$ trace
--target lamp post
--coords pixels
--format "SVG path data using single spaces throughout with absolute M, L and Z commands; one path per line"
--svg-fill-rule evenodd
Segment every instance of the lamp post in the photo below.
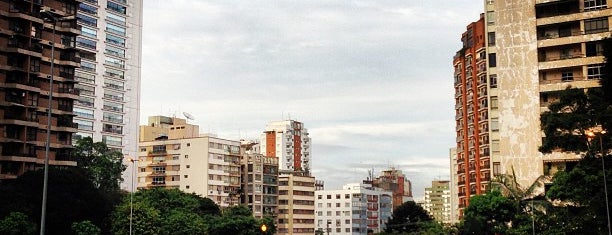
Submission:
M 129 227 L 129 234 L 132 235 L 133 229 L 133 195 L 135 191 L 134 183 L 138 159 L 134 159 L 130 157 L 128 157 L 128 160 L 133 163 L 132 164 L 131 186 L 130 199 L 130 208 Z
M 45 15 L 44 21 L 52 23 L 52 37 L 49 43 L 51 46 L 50 65 L 49 88 L 49 93 L 47 115 L 47 125 L 46 134 L 45 149 L 44 172 L 43 186 L 42 205 L 41 214 L 40 231 L 40 235 L 44 235 L 45 231 L 46 213 L 47 200 L 48 182 L 49 156 L 50 148 L 51 120 L 53 91 L 54 69 L 55 38 L 56 26 L 57 22 L 61 22 L 73 20 L 75 19 L 74 16 L 58 17 L 54 13 L 49 10 L 51 9 L 47 7 L 40 10 L 41 14 Z
M 605 162 L 604 160 L 605 154 L 603 150 L 603 140 L 602 135 L 603 135 L 607 133 L 601 126 L 596 127 L 598 128 L 592 128 L 584 133 L 586 134 L 589 141 L 595 137 L 595 136 L 599 136 L 599 140 L 601 157 L 604 185 L 604 191 L 606 207 L 607 222 L 608 234 L 612 235 L 612 232 L 610 222 L 609 203 L 607 189 L 607 182 L 606 177 Z

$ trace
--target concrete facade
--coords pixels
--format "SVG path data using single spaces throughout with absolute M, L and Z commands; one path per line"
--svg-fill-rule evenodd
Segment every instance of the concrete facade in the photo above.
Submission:
M 326 234 L 368 234 L 368 231 L 375 233 L 382 232 L 392 213 L 393 205 L 393 192 L 374 187 L 369 184 L 345 184 L 341 190 L 330 190 L 316 191 L 316 227 L 318 231 L 322 231 Z
M 279 184 L 278 188 L 279 192 L 278 201 L 277 234 L 314 234 L 315 230 L 315 181 L 314 177 L 289 174 L 282 175 L 279 175 Z
M 303 123 L 293 120 L 285 120 L 268 123 L 264 132 L 261 136 L 260 142 L 261 154 L 266 156 L 277 157 L 279 158 L 279 166 L 280 170 L 287 171 L 304 172 L 308 175 L 310 171 L 311 149 L 311 144 L 309 134 Z
M 451 198 L 450 181 L 432 181 L 431 187 L 425 189 L 425 195 L 424 199 L 423 208 L 437 221 L 446 225 L 452 225 Z

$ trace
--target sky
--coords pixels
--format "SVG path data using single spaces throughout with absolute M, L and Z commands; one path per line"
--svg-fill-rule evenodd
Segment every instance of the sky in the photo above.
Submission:
M 291 119 L 303 122 L 312 140 L 312 175 L 325 182 L 325 189 L 338 189 L 348 183 L 360 182 L 368 176 L 368 169 L 376 174 L 390 167 L 402 170 L 412 182 L 415 198 L 420 199 L 432 180 L 449 179 L 449 148 L 455 146 L 452 56 L 461 48 L 460 36 L 468 24 L 477 20 L 483 9 L 483 1 L 463 0 L 408 0 L 338 1 L 324 0 L 302 1 L 249 1 L 144 0 L 140 121 L 144 125 L 148 116 L 161 115 L 182 117 L 185 111 L 195 118 L 189 122 L 200 126 L 200 132 L 213 133 L 224 139 L 258 139 L 268 122 Z

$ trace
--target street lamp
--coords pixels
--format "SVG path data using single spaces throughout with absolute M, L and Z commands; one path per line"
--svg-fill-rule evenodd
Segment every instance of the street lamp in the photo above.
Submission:
M 607 185 L 606 176 L 605 163 L 604 159 L 605 155 L 603 148 L 603 140 L 602 136 L 607 133 L 601 126 L 597 126 L 599 127 L 592 128 L 585 132 L 589 141 L 589 142 L 594 138 L 599 135 L 599 140 L 601 157 L 603 174 L 604 186 L 605 201 L 606 205 L 607 222 L 608 234 L 612 235 L 612 232 L 610 222 L 609 204 L 608 200 Z
M 133 229 L 133 195 L 135 191 L 134 183 L 135 179 L 136 169 L 138 165 L 137 166 L 138 159 L 134 159 L 130 157 L 127 157 L 127 158 L 131 163 L 132 161 L 132 172 L 131 183 L 130 202 L 130 209 L 129 228 L 129 234 L 132 235 Z
M 76 18 L 73 16 L 57 17 L 56 13 L 54 13 L 49 7 L 45 7 L 39 12 L 45 16 L 44 21 L 52 23 L 52 35 L 51 39 L 49 43 L 51 46 L 50 70 L 49 83 L 49 96 L 48 100 L 47 121 L 47 125 L 45 147 L 44 173 L 43 188 L 42 207 L 41 212 L 40 235 L 44 235 L 45 231 L 46 211 L 47 200 L 48 182 L 49 157 L 50 147 L 51 121 L 53 91 L 54 69 L 55 35 L 57 22 L 62 22 L 74 20 Z

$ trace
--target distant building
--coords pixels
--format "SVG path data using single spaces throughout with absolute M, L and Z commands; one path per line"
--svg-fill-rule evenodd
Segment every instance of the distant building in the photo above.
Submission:
M 261 154 L 266 156 L 277 157 L 279 158 L 279 168 L 284 171 L 306 172 L 309 176 L 310 168 L 310 160 L 311 146 L 309 134 L 303 123 L 293 120 L 287 120 L 285 121 L 278 121 L 268 123 L 264 132 L 261 137 Z
M 138 164 L 138 188 L 152 188 L 156 187 L 177 188 L 187 192 L 192 192 L 211 199 L 221 207 L 225 207 L 239 204 L 241 195 L 240 145 L 238 141 L 228 140 L 209 135 L 198 136 L 197 126 L 188 124 L 182 119 L 156 116 L 150 118 L 149 126 L 141 126 L 141 141 L 139 145 Z
M 365 180 L 363 183 L 370 184 L 374 187 L 380 188 L 384 190 L 391 191 L 393 194 L 393 203 L 394 209 L 399 206 L 405 202 L 409 201 L 413 201 L 412 190 L 412 186 L 410 180 L 407 179 L 401 170 L 393 168 L 386 170 L 382 171 L 380 175 L 377 178 Z
M 355 184 L 346 184 L 341 190 L 324 190 L 315 192 L 316 198 L 316 226 L 317 230 L 326 232 L 324 234 L 368 234 L 368 230 L 376 234 L 384 230 L 385 225 L 392 213 L 393 204 L 392 199 L 392 192 L 381 189 L 368 184 Z
M 450 192 L 449 181 L 432 181 L 432 186 L 425 189 L 425 195 L 424 199 L 423 208 L 437 221 L 447 225 L 451 225 L 451 197 Z
M 450 173 L 451 179 L 449 183 L 451 202 L 450 200 L 451 210 L 451 224 L 455 224 L 460 221 L 459 216 L 459 198 L 457 193 L 458 191 L 458 176 L 457 171 L 458 169 L 456 148 L 450 148 Z
M 315 230 L 315 226 L 314 222 L 315 218 L 315 178 L 310 176 L 297 175 L 291 174 L 283 174 L 279 176 L 278 215 L 277 234 L 281 235 L 286 234 L 314 234 Z
M 258 153 L 252 153 L 250 150 L 258 144 L 247 143 L 242 145 L 243 153 L 241 157 L 242 185 L 242 198 L 241 203 L 247 206 L 253 211 L 253 215 L 258 218 L 262 218 L 265 216 L 276 217 L 278 212 L 277 210 L 278 202 L 278 158 L 274 157 L 267 157 Z

